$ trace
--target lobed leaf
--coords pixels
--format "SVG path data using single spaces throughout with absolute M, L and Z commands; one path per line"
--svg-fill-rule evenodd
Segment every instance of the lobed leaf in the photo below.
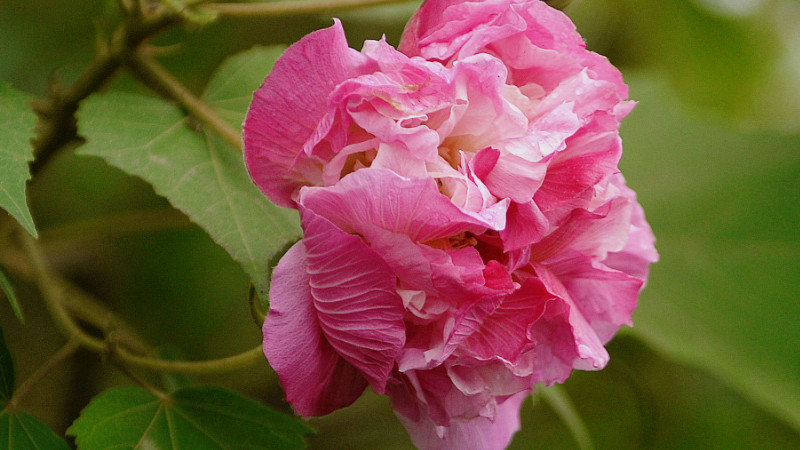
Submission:
M 0 328 L 0 405 L 4 406 L 0 412 L 0 448 L 19 450 L 38 449 L 69 450 L 68 444 L 62 438 L 58 436 L 46 425 L 36 418 L 27 413 L 15 411 L 11 412 L 3 405 L 11 399 L 15 386 L 15 371 L 12 357 L 5 340 L 2 328 Z
M 88 140 L 78 153 L 101 157 L 111 164 L 152 184 L 156 191 L 207 231 L 243 268 L 253 280 L 263 298 L 268 285 L 267 260 L 287 243 L 300 235 L 296 211 L 275 207 L 252 183 L 245 169 L 241 154 L 212 132 L 192 128 L 180 108 L 161 100 L 139 95 L 112 93 L 85 101 L 78 114 L 81 132 Z M 279 53 L 273 49 L 256 48 L 225 62 L 209 85 L 207 96 L 211 104 L 229 121 L 240 124 L 250 100 L 245 101 L 257 87 L 254 72 L 260 71 L 262 79 L 269 67 L 268 61 Z
M 37 232 L 26 202 L 25 185 L 30 178 L 28 162 L 33 160 L 33 151 L 30 141 L 34 134 L 34 128 L 36 121 L 36 116 L 28 105 L 32 97 L 0 82 L 0 169 L 0 208 L 4 209 L 10 214 L 33 236 L 37 236 Z
M 282 46 L 262 47 L 258 46 L 248 50 L 244 51 L 230 57 L 222 63 L 209 82 L 202 98 L 225 120 L 235 128 L 240 129 L 253 96 L 253 92 L 262 84 L 267 74 L 271 72 L 274 63 L 286 48 Z
M 17 412 L 11 413 L 4 409 L 0 413 L 0 448 L 18 450 L 38 450 L 42 449 L 55 450 L 67 450 L 70 448 L 64 439 L 54 433 L 48 426 L 32 415 L 22 412 Z
M 305 448 L 304 436 L 310 434 L 311 429 L 296 420 L 231 391 L 216 387 L 192 387 L 179 389 L 163 399 L 139 387 L 120 387 L 108 390 L 96 397 L 82 412 L 80 416 L 67 431 L 68 435 L 75 436 L 79 448 L 89 450 L 111 448 L 151 448 L 168 449 L 189 448 L 256 449 L 260 448 L 281 449 Z

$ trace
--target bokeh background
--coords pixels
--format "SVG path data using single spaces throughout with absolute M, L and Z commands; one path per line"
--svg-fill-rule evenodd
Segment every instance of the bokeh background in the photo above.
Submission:
M 635 326 L 620 333 L 609 345 L 611 364 L 601 372 L 575 373 L 562 388 L 597 448 L 800 448 L 800 42 L 800 3 L 795 0 L 576 0 L 566 9 L 591 49 L 608 56 L 623 72 L 638 106 L 621 126 L 625 150 L 621 166 L 630 186 L 636 190 L 658 240 L 661 261 L 655 265 L 634 317 Z M 29 186 L 29 204 L 55 267 L 115 308 L 149 340 L 187 358 L 215 358 L 243 351 L 259 343 L 260 331 L 250 318 L 247 299 L 249 279 L 224 251 L 141 181 L 90 157 L 79 157 L 67 148 Z M 98 34 L 109 33 L 119 19 L 114 0 L 1 0 L 0 5 L 0 81 L 41 97 L 50 81 L 69 84 L 90 62 Z M 330 25 L 333 13 L 254 19 L 224 19 L 197 29 L 171 29 L 154 40 L 166 50 L 160 60 L 195 92 L 200 92 L 215 67 L 226 57 L 255 45 L 290 44 L 308 32 Z M 309 440 L 312 449 L 406 449 L 412 446 L 386 399 L 368 392 L 354 406 L 310 422 L 319 433 Z M 42 382 L 21 406 L 62 433 L 94 394 L 127 379 L 99 363 L 95 355 L 82 353 Z M 17 363 L 18 380 L 23 380 L 63 343 L 30 287 L 17 282 L 27 324 L 19 325 L 6 302 L 0 302 L 0 322 Z M 523 407 L 523 425 L 511 448 L 577 448 L 578 444 L 552 397 L 535 395 Z M 419 3 L 405 3 L 338 13 L 353 48 L 384 35 L 396 45 L 404 24 Z M 289 412 L 274 374 L 265 363 L 252 369 L 197 381 L 229 386 Z M 123 72 L 106 90 L 149 92 Z

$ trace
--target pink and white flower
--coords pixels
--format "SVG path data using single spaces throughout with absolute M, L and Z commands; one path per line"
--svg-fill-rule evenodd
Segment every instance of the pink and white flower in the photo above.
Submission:
M 271 308 L 264 325 L 264 351 L 296 411 L 303 416 L 323 415 L 354 402 L 367 386 L 389 397 L 417 447 L 429 449 L 504 448 L 519 427 L 519 404 L 537 383 L 563 382 L 574 369 L 599 370 L 609 361 L 604 345 L 622 325 L 628 324 L 651 263 L 657 260 L 653 235 L 633 194 L 616 167 L 622 151 L 618 130 L 620 121 L 632 108 L 621 75 L 606 59 L 587 50 L 568 17 L 537 0 L 428 0 L 409 22 L 398 51 L 383 41 L 366 41 L 361 52 L 348 48 L 340 22 L 307 36 L 286 51 L 254 97 L 244 126 L 245 158 L 252 179 L 274 203 L 299 209 L 304 236 L 283 258 L 275 270 L 270 293 Z

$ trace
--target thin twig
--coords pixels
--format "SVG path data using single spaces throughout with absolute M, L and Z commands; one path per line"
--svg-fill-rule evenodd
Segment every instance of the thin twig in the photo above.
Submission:
M 49 268 L 42 253 L 34 239 L 26 233 L 20 233 L 22 243 L 33 269 L 34 280 L 41 294 L 47 308 L 58 330 L 69 339 L 75 339 L 83 346 L 95 352 L 104 352 L 106 347 L 102 341 L 85 333 L 71 318 L 62 304 L 62 299 L 65 289 L 52 281 Z
M 206 374 L 215 374 L 239 370 L 264 361 L 261 345 L 236 355 L 218 359 L 199 361 L 176 361 L 139 355 L 122 346 L 109 347 L 107 342 L 90 335 L 80 328 L 69 315 L 64 299 L 70 292 L 57 282 L 57 276 L 50 270 L 36 241 L 26 233 L 19 233 L 26 253 L 31 264 L 31 276 L 39 289 L 58 330 L 70 340 L 75 340 L 82 346 L 96 353 L 107 354 L 112 360 L 120 363 L 156 371 L 199 375 Z M 74 295 L 69 298 L 74 309 L 78 306 L 85 311 L 100 307 L 100 303 L 86 304 L 86 297 L 90 295 L 83 292 L 81 296 Z M 87 313 L 82 318 L 97 321 L 99 317 L 107 316 L 103 314 Z M 91 324 L 102 329 L 105 322 Z M 115 322 L 122 323 L 120 319 L 114 319 Z
M 145 84 L 154 88 L 158 91 L 166 94 L 202 123 L 220 135 L 224 140 L 237 149 L 242 150 L 241 134 L 232 126 L 219 117 L 217 113 L 211 109 L 209 105 L 198 98 L 191 92 L 178 80 L 162 66 L 144 49 L 139 49 L 129 62 L 130 68 Z
M 132 380 L 158 397 L 164 399 L 168 397 L 167 393 L 160 389 L 159 389 L 142 377 L 132 371 L 130 368 L 123 364 L 116 364 L 116 367 Z
M 414 0 L 313 0 L 307 1 L 288 0 L 284 1 L 257 3 L 212 3 L 204 7 L 224 16 L 246 18 L 280 16 L 284 15 L 317 13 L 389 4 L 407 3 Z
M 81 101 L 102 88 L 131 56 L 144 40 L 180 20 L 176 15 L 163 12 L 151 17 L 144 18 L 138 15 L 129 15 L 114 33 L 110 44 L 104 50 L 99 52 L 90 65 L 67 90 L 53 81 L 47 98 L 35 100 L 31 105 L 40 118 L 36 128 L 37 136 L 33 143 L 35 159 L 31 166 L 31 170 L 34 175 L 40 171 L 63 146 L 77 139 L 76 119 L 74 115 Z
M 73 355 L 80 347 L 80 345 L 77 340 L 70 340 L 54 354 L 41 366 L 23 383 L 15 390 L 13 395 L 5 407 L 11 412 L 13 412 L 28 392 L 37 384 L 54 368 Z
M 116 353 L 122 362 L 142 368 L 156 371 L 194 375 L 215 374 L 236 371 L 252 366 L 260 362 L 266 362 L 261 345 L 233 356 L 218 359 L 201 361 L 177 361 L 139 356 L 130 353 L 121 349 Z

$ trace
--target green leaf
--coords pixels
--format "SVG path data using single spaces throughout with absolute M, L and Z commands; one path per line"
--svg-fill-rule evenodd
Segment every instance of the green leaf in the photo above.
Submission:
M 78 153 L 101 157 L 111 164 L 152 184 L 156 191 L 207 231 L 248 273 L 264 297 L 268 283 L 266 263 L 272 254 L 299 235 L 299 222 L 295 211 L 277 207 L 268 201 L 250 179 L 246 171 L 241 154 L 212 132 L 197 131 L 188 125 L 185 115 L 175 106 L 158 99 L 138 95 L 114 93 L 91 98 L 84 102 L 78 114 L 81 134 L 88 140 Z M 218 76 L 211 80 L 209 94 L 212 105 L 229 120 L 237 120 L 245 114 L 247 104 L 243 99 L 255 90 L 254 69 L 246 65 L 242 59 L 234 58 L 231 62 L 223 65 Z M 272 49 L 250 50 L 251 63 L 266 72 L 265 61 L 278 54 Z
M 621 168 L 632 187 L 637 191 L 655 233 L 661 261 L 652 268 L 651 276 L 634 316 L 634 332 L 659 351 L 682 362 L 700 367 L 727 383 L 750 400 L 800 431 L 800 329 L 797 325 L 800 309 L 796 288 L 800 283 L 800 199 L 796 182 L 800 177 L 800 135 L 741 132 L 730 126 L 689 115 L 674 102 L 674 94 L 660 80 L 659 73 L 629 78 L 633 97 L 641 103 L 622 126 L 626 149 Z
M 0 267 L 0 289 L 5 295 L 9 302 L 11 307 L 19 321 L 24 324 L 24 319 L 21 308 L 13 288 L 9 279 L 2 267 Z
M 7 402 L 12 396 L 15 386 L 15 371 L 12 356 L 7 346 L 4 336 L 2 328 L 0 328 L 0 402 Z
M 148 447 L 161 449 L 196 448 L 254 449 L 261 448 L 288 449 L 305 448 L 303 437 L 311 432 L 307 426 L 289 417 L 231 391 L 215 387 L 193 387 L 181 389 L 162 399 L 139 387 L 121 387 L 108 390 L 96 397 L 82 412 L 80 416 L 66 432 L 75 437 L 79 448 L 89 450 L 114 447 L 139 448 L 146 443 Z
M 0 413 L 0 448 L 18 450 L 38 450 L 42 449 L 53 450 L 68 450 L 69 446 L 64 439 L 54 433 L 48 426 L 32 415 L 22 412 L 17 412 L 11 413 L 4 409 Z
M 263 82 L 267 74 L 271 72 L 274 63 L 286 48 L 282 46 L 274 46 L 272 47 L 255 47 L 251 49 L 237 54 L 227 59 L 217 70 L 207 86 L 203 98 L 219 115 L 236 129 L 240 129 L 243 123 L 254 92 Z
M 28 164 L 34 157 L 30 140 L 33 136 L 34 127 L 36 122 L 36 116 L 28 105 L 31 97 L 4 84 L 0 83 L 0 169 L 0 207 L 9 212 L 33 237 L 37 236 L 35 226 L 26 202 L 25 185 L 30 176 Z
M 58 436 L 46 425 L 33 416 L 23 412 L 9 412 L 4 404 L 11 399 L 15 386 L 15 371 L 12 356 L 7 346 L 2 328 L 0 328 L 0 404 L 4 405 L 0 413 L 0 448 L 17 450 L 40 449 L 69 450 L 68 444 Z

